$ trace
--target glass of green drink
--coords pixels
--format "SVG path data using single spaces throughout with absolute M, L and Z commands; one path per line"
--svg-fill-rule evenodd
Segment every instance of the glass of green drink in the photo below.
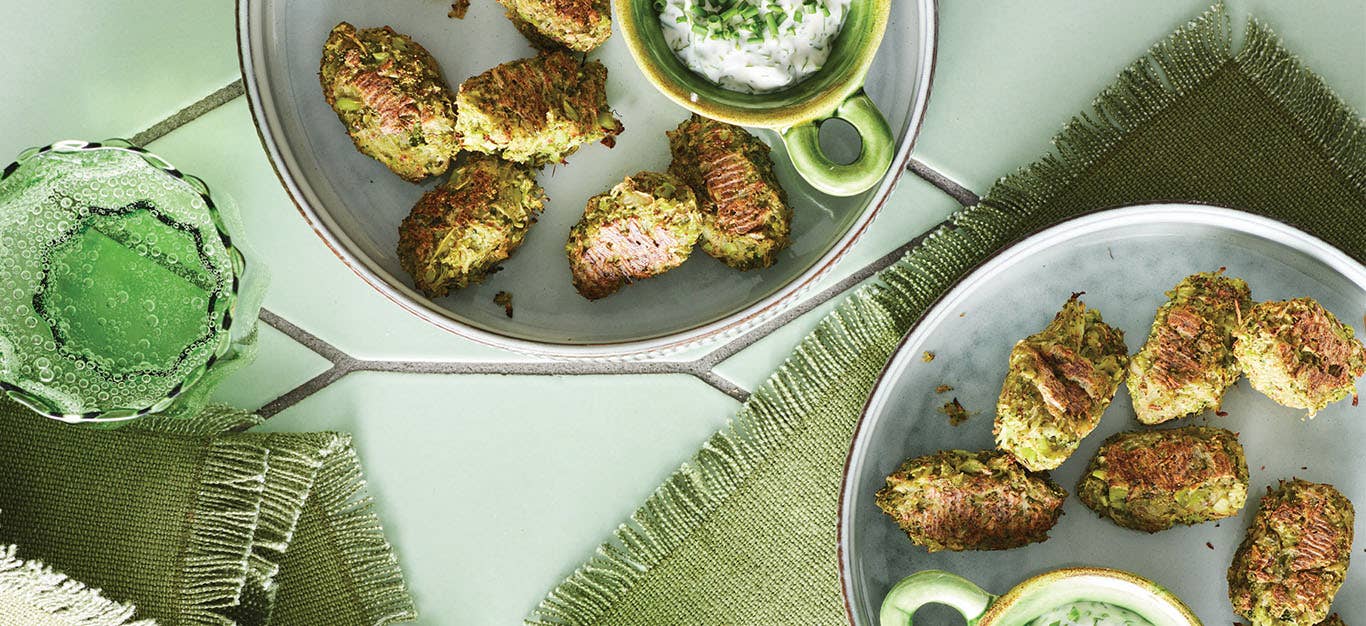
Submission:
M 180 172 L 160 158 L 123 140 L 100 143 L 69 141 L 27 151 L 0 173 L 0 391 L 40 413 L 67 422 L 115 424 L 154 413 L 189 414 L 200 409 L 209 390 L 228 372 L 250 360 L 264 276 L 250 267 L 239 240 L 229 234 L 238 230 L 236 212 L 215 202 L 204 182 Z

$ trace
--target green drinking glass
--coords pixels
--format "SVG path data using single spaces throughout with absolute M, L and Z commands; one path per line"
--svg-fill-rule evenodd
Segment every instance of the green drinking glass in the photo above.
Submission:
M 235 209 L 216 201 L 202 180 L 182 173 L 162 159 L 124 140 L 98 142 L 67 141 L 27 151 L 0 173 L 0 391 L 47 417 L 75 423 L 115 425 L 150 414 L 186 415 L 198 412 L 215 383 L 253 357 L 255 323 L 266 278 L 243 252 Z

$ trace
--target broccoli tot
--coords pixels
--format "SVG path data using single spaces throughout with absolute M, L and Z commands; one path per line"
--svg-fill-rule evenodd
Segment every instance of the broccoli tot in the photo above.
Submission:
M 499 155 L 508 160 L 540 166 L 560 162 L 583 144 L 598 141 L 610 144 L 613 137 L 622 131 L 622 126 L 607 105 L 606 90 L 607 69 L 599 62 L 583 62 L 566 52 L 558 51 L 502 64 L 462 83 L 457 97 L 458 115 L 457 129 L 463 137 L 463 147 L 467 150 Z
M 377 160 L 405 180 L 415 182 L 447 172 L 450 160 L 459 148 L 459 137 L 455 129 L 457 118 L 450 92 L 435 61 L 421 45 L 387 27 L 359 30 L 344 21 L 334 28 L 325 44 L 321 63 L 320 80 L 326 100 L 341 120 L 359 151 Z
M 778 253 L 790 244 L 792 210 L 787 201 L 786 194 L 774 175 L 769 147 L 739 127 L 694 115 L 668 134 L 673 158 L 669 171 L 692 187 L 697 196 L 704 220 L 702 239 L 703 251 L 732 267 L 743 270 L 772 266 Z
M 1108 438 L 1093 457 L 1077 488 L 1079 498 L 1088 507 L 1121 526 L 1148 532 L 1164 531 L 1177 523 L 1191 525 L 1235 515 L 1245 505 L 1248 488 L 1248 471 L 1242 447 L 1234 433 L 1214 427 L 1188 427 L 1170 430 L 1123 432 Z
M 609 0 L 498 0 L 507 10 L 507 16 L 524 36 L 536 47 L 547 50 L 561 46 L 577 52 L 589 52 L 604 43 L 611 35 L 611 9 Z
M 961 450 L 948 450 L 906 461 L 886 479 L 886 486 L 876 493 L 876 505 L 894 520 L 913 542 L 933 552 L 943 550 L 1003 550 L 1043 541 L 1062 513 L 1062 506 L 1067 494 L 1044 473 L 1029 473 L 1008 454 L 997 451 L 970 452 Z
M 1326 619 L 1334 597 L 1344 581 L 1353 541 L 1354 510 L 1352 503 L 1332 486 L 1295 479 L 1281 482 L 1276 490 L 1269 490 L 1236 553 L 1227 575 L 1229 597 L 1236 612 L 1252 622 L 1253 626 L 1314 625 Z
M 1088 308 L 1074 294 L 1045 329 L 1018 342 L 1010 354 L 1009 369 L 999 397 L 994 431 L 998 447 L 1011 453 L 1029 470 L 1038 471 L 1057 468 L 1076 450 L 1082 439 L 1095 428 L 1123 378 L 1128 356 L 1122 332 L 1105 324 L 1099 312 Z
M 452 289 L 460 289 L 480 281 L 518 248 L 543 207 L 545 198 L 531 168 L 493 156 L 474 153 L 463 153 L 458 157 L 450 181 L 424 195 L 400 225 L 398 251 L 401 266 L 412 276 L 418 289 L 430 297 L 444 296 Z
M 1356 393 L 1355 380 L 1366 373 L 1366 351 L 1350 326 L 1345 325 L 1313 299 L 1302 298 L 1293 300 L 1258 303 L 1246 317 L 1244 324 L 1235 334 L 1234 354 L 1252 386 L 1276 402 L 1289 407 L 1307 409 L 1311 417 L 1326 406 Z
M 700 234 L 701 220 L 693 192 L 673 175 L 654 172 L 641 172 L 627 178 L 607 193 L 589 199 L 583 218 L 572 228 L 566 247 L 575 287 L 581 295 L 591 300 L 609 296 L 627 283 L 661 274 L 683 263 L 688 257 Z
M 1241 372 L 1233 353 L 1233 334 L 1243 314 L 1251 311 L 1253 305 L 1247 284 L 1241 279 L 1226 277 L 1217 272 L 1196 274 L 1185 278 L 1166 295 L 1171 299 L 1159 308 L 1145 345 L 1130 361 L 1127 385 L 1138 420 L 1145 424 L 1156 424 L 1219 408 L 1225 391 L 1236 382 Z

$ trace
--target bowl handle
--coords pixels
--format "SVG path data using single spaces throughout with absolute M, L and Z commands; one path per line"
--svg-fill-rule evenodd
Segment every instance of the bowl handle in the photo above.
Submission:
M 912 626 L 912 615 L 922 606 L 933 603 L 947 605 L 957 610 L 965 618 L 967 626 L 975 626 L 986 612 L 987 608 L 996 597 L 964 578 L 944 571 L 930 570 L 916 573 L 897 583 L 888 593 L 882 605 L 880 615 L 880 626 Z
M 835 163 L 824 154 L 819 145 L 819 126 L 826 118 L 806 122 L 783 130 L 781 135 L 793 164 L 802 177 L 820 191 L 834 196 L 853 196 L 872 188 L 880 181 L 890 168 L 894 155 L 894 143 L 892 131 L 885 118 L 865 92 L 861 88 L 840 104 L 830 117 L 843 119 L 853 126 L 861 138 L 862 148 L 859 158 L 850 164 L 844 165 Z

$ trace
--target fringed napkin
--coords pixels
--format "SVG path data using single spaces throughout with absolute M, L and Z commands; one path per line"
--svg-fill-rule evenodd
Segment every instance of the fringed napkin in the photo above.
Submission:
M 413 620 L 416 615 L 395 556 L 376 517 L 350 437 L 339 433 L 265 434 L 230 432 L 256 423 L 252 415 L 213 406 L 194 419 L 145 421 L 119 430 L 96 430 L 66 425 L 40 417 L 7 400 L 0 400 L 0 542 L 15 544 L 0 555 L 0 626 L 96 626 L 132 624 L 240 624 L 369 626 Z

